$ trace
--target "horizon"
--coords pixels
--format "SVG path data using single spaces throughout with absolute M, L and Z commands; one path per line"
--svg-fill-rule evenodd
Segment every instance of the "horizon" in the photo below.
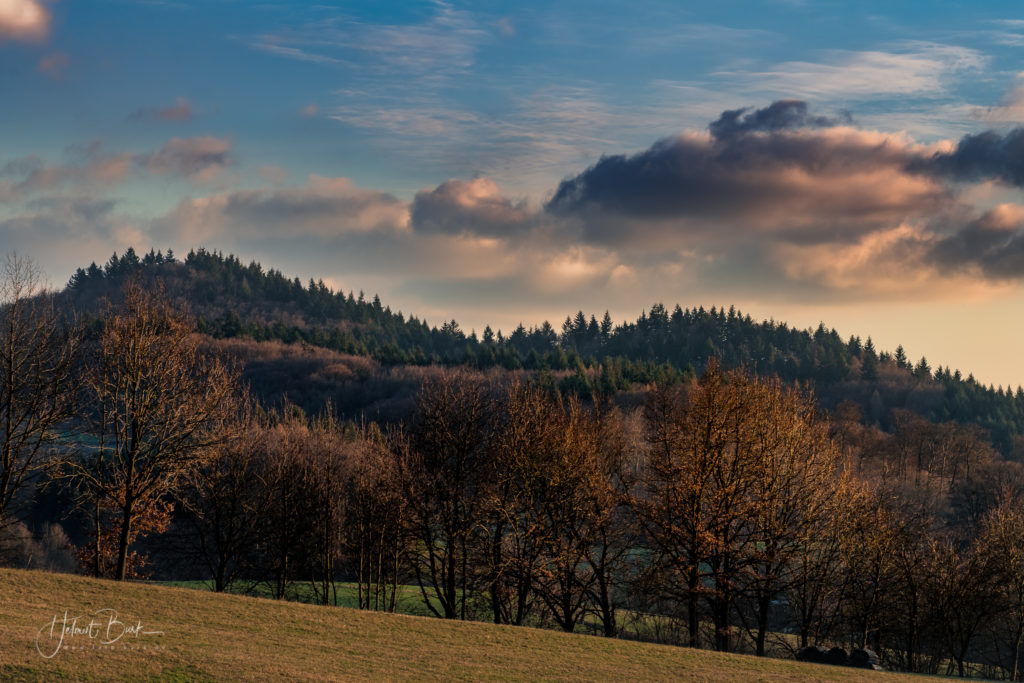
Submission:
M 758 321 L 772 319 L 802 330 L 819 324 L 891 351 L 901 344 L 911 359 L 960 370 L 988 386 L 1024 385 L 1024 361 L 1016 353 L 1024 271 L 1024 78 L 1014 53 L 1024 42 L 1024 14 L 1011 2 L 964 8 L 952 2 L 896 9 L 879 2 L 840 7 L 783 0 L 714 7 L 654 3 L 638 14 L 611 4 L 498 2 L 483 10 L 462 2 L 376 3 L 369 7 L 123 2 L 102 7 L 15 0 L 0 8 L 0 89 L 12 94 L 0 143 L 0 245 L 35 259 L 58 287 L 77 269 L 134 245 L 161 245 L 181 255 L 201 245 L 339 289 L 378 293 L 387 306 L 432 322 L 455 319 L 466 332 L 553 324 L 578 310 L 629 322 L 656 302 L 690 308 L 732 305 Z

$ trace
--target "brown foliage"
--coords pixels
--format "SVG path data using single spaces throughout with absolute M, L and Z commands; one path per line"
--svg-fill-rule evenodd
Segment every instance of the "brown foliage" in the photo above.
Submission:
M 182 478 L 212 454 L 215 448 L 233 438 L 233 415 L 236 409 L 237 375 L 218 361 L 202 355 L 190 320 L 169 303 L 160 290 L 144 291 L 137 282 L 126 285 L 123 305 L 107 308 L 100 336 L 89 350 L 87 384 L 91 400 L 85 415 L 86 431 L 95 441 L 94 451 L 72 462 L 71 472 L 94 509 L 115 508 L 120 528 L 117 538 L 118 556 L 115 578 L 122 579 L 127 576 L 127 561 L 139 514 L 157 504 L 160 499 L 176 490 Z

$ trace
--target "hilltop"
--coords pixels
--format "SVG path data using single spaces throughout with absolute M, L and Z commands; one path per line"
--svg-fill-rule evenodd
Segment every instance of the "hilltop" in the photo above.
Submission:
M 287 401 L 315 414 L 329 403 L 345 418 L 400 419 L 408 409 L 408 396 L 431 367 L 461 365 L 498 372 L 535 371 L 566 394 L 617 396 L 656 382 L 675 382 L 693 377 L 714 356 L 727 368 L 742 367 L 753 372 L 812 385 L 824 409 L 855 408 L 861 422 L 891 431 L 895 426 L 894 411 L 908 411 L 930 421 L 980 426 L 1002 456 L 1019 460 L 1024 452 L 1024 390 L 981 385 L 970 373 L 908 359 L 901 346 L 891 352 L 875 348 L 870 338 L 843 338 L 822 323 L 815 329 L 800 330 L 772 320 L 757 321 L 735 309 L 653 305 L 634 321 L 615 324 L 608 314 L 568 314 L 559 331 L 548 321 L 506 332 L 485 328 L 480 335 L 463 331 L 454 319 L 435 327 L 415 315 L 394 311 L 376 295 L 331 290 L 322 280 L 290 278 L 278 270 L 200 247 L 182 259 L 152 250 L 140 258 L 133 249 L 74 272 L 63 295 L 79 312 L 97 313 L 105 297 L 116 297 L 126 277 L 162 282 L 171 296 L 188 306 L 213 350 L 239 360 L 246 367 L 246 378 L 267 404 Z

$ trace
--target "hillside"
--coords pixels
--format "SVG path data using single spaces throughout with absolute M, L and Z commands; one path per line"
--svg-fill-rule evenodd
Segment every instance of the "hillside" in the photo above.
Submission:
M 280 404 L 284 399 L 314 414 L 330 402 L 343 417 L 391 420 L 402 417 L 407 395 L 423 375 L 416 367 L 467 365 L 483 370 L 540 372 L 565 393 L 609 396 L 657 381 L 669 383 L 694 376 L 714 356 L 728 368 L 741 366 L 759 374 L 812 385 L 824 408 L 832 411 L 845 402 L 857 407 L 864 423 L 892 431 L 895 411 L 908 410 L 931 421 L 980 426 L 1003 457 L 1020 460 L 1024 453 L 1024 390 L 981 385 L 966 369 L 932 368 L 924 357 L 913 362 L 900 347 L 890 352 L 875 348 L 870 338 L 843 338 L 822 323 L 817 329 L 797 330 L 780 321 L 757 321 L 734 309 L 653 305 L 633 322 L 614 323 L 610 317 L 578 312 L 565 318 L 559 331 L 546 321 L 529 328 L 466 334 L 453 319 L 438 327 L 390 308 L 376 296 L 332 291 L 321 281 L 302 282 L 273 269 L 200 248 L 181 259 L 152 250 L 140 258 L 133 249 L 112 256 L 105 265 L 78 269 L 69 282 L 64 298 L 80 313 L 96 314 L 104 297 L 116 298 L 126 277 L 163 282 L 170 294 L 191 309 L 201 331 L 213 339 L 246 342 L 218 346 L 246 366 L 246 377 L 266 404 Z M 298 345 L 303 351 L 285 350 L 287 345 Z
M 904 675 L 839 668 L 524 628 L 441 620 L 316 606 L 142 584 L 126 584 L 43 572 L 0 569 L 0 641 L 0 679 L 17 681 L 56 680 L 333 680 L 342 679 L 695 680 L 718 681 L 749 680 L 904 680 Z M 116 610 L 122 622 L 142 623 L 142 631 L 161 631 L 162 635 L 125 636 L 111 649 L 91 649 L 87 635 L 66 636 L 66 644 L 79 643 L 87 649 L 61 651 L 50 659 L 38 654 L 36 637 L 42 628 L 41 646 L 52 652 L 48 628 L 55 616 L 91 615 L 102 609 Z M 134 649 L 119 649 L 119 644 L 128 641 Z

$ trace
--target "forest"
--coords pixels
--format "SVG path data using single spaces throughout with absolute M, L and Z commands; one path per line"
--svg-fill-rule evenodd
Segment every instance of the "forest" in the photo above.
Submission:
M 8 256 L 0 280 L 0 563 L 125 580 L 207 580 L 216 591 L 254 592 L 333 605 L 342 584 L 355 584 L 362 609 L 395 611 L 400 592 L 413 586 L 425 609 L 439 618 L 483 620 L 774 656 L 817 648 L 871 649 L 886 669 L 1021 680 L 1024 643 L 1024 391 L 982 386 L 969 375 L 876 349 L 870 339 L 841 339 L 833 329 L 798 330 L 726 309 L 652 307 L 631 324 L 577 312 L 556 331 L 552 325 L 468 335 L 452 320 L 437 328 L 370 300 L 200 249 L 180 261 L 171 252 L 127 253 L 76 272 L 63 292 L 47 292 L 31 260 Z

